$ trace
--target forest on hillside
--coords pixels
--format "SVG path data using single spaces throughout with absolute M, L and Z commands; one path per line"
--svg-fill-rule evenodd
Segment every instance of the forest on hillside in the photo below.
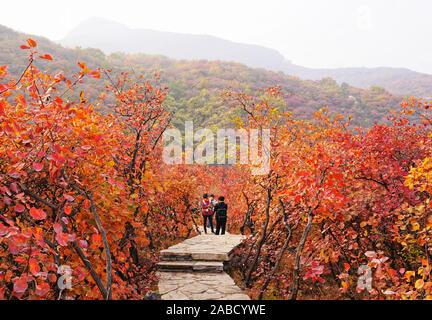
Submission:
M 116 76 L 123 72 L 129 72 L 131 77 L 142 74 L 147 81 L 153 79 L 154 74 L 158 72 L 160 85 L 168 88 L 166 104 L 174 115 L 172 122 L 176 127 L 183 128 L 185 119 L 191 120 L 203 127 L 226 126 L 238 115 L 226 108 L 221 97 L 223 90 L 230 88 L 252 94 L 263 88 L 281 86 L 288 93 L 293 95 L 289 97 L 286 111 L 292 112 L 294 117 L 301 119 L 311 119 L 313 113 L 326 106 L 332 115 L 339 114 L 346 116 L 352 115 L 354 126 L 370 127 L 375 122 L 386 122 L 389 110 L 398 110 L 403 97 L 394 96 L 379 87 L 372 87 L 368 90 L 356 88 L 345 83 L 339 85 L 335 80 L 328 78 L 314 81 L 301 79 L 284 74 L 258 69 L 254 69 L 238 63 L 201 60 L 196 61 L 176 60 L 154 55 L 113 53 L 107 56 L 100 49 L 86 48 L 66 49 L 42 37 L 34 37 L 41 49 L 51 54 L 54 60 L 49 62 L 41 61 L 36 62 L 39 68 L 55 73 L 68 71 L 79 72 L 78 62 L 85 61 L 89 67 L 94 69 L 101 67 L 112 70 Z M 25 66 L 26 56 L 18 47 L 29 36 L 0 26 L 0 61 L 8 62 L 10 74 L 17 77 Z M 82 84 L 81 88 L 89 99 L 95 101 L 109 81 L 105 76 L 98 79 L 93 79 Z M 76 92 L 68 92 L 65 98 L 76 99 Z M 108 100 L 110 105 L 114 102 Z
M 388 111 L 395 99 L 378 87 L 368 91 L 337 85 L 330 79 L 314 82 L 306 82 L 280 74 L 249 69 L 237 64 L 173 61 L 162 57 L 130 56 L 89 54 L 84 50 L 67 51 L 59 46 L 51 52 L 29 37 L 17 45 L 21 52 L 10 65 L 0 65 L 0 299 L 142 299 L 157 286 L 156 264 L 161 250 L 196 234 L 200 217 L 193 210 L 204 191 L 227 195 L 229 210 L 229 231 L 249 236 L 236 251 L 230 269 L 231 276 L 254 299 L 432 299 L 431 263 L 431 150 L 432 101 L 409 98 L 402 102 L 400 110 Z M 236 115 L 233 126 L 239 129 L 271 129 L 270 170 L 266 175 L 252 175 L 250 165 L 170 165 L 161 160 L 163 145 L 161 137 L 167 129 L 189 117 L 206 126 L 222 117 L 228 121 L 226 114 Z M 64 264 L 72 268 L 74 284 L 68 291 L 56 285 Z M 359 270 L 370 270 L 373 277 L 372 287 L 358 285 Z M 89 60 L 72 65 L 73 59 L 92 56 Z M 369 124 L 361 129 L 351 124 L 356 122 Z M 173 108 L 181 111 L 174 119 Z M 129 67 L 138 62 L 142 69 Z M 153 73 L 162 67 L 165 74 Z M 61 52 L 71 54 L 69 61 Z M 341 109 L 352 114 L 340 115 Z M 388 120 L 373 124 L 376 119 Z M 258 94 L 255 90 L 266 85 Z M 223 105 L 226 111 L 216 110 Z

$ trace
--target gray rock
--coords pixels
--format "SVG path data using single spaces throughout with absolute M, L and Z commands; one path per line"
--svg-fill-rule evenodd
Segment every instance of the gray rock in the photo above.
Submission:
M 144 298 L 142 299 L 145 300 L 161 300 L 161 295 L 157 293 L 153 292 L 147 292 Z

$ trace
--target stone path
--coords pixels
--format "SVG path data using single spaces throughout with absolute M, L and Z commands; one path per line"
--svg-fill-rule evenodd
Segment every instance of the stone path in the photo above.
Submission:
M 158 264 L 159 268 L 159 291 L 163 300 L 251 300 L 234 282 L 229 275 L 223 272 L 224 262 L 230 261 L 230 254 L 234 249 L 245 238 L 241 235 L 227 234 L 217 236 L 209 232 L 209 234 L 204 234 L 188 239 L 161 252 L 162 261 Z

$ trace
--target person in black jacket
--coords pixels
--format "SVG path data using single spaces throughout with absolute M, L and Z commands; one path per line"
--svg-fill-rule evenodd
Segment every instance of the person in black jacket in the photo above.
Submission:
M 225 234 L 225 231 L 227 219 L 227 211 L 228 207 L 226 203 L 224 202 L 224 198 L 225 197 L 221 196 L 218 198 L 219 202 L 214 206 L 214 210 L 216 221 L 216 235 L 219 235 L 220 230 L 222 235 Z

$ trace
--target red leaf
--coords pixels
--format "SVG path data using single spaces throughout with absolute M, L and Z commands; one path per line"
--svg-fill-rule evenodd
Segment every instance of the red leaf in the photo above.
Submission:
M 23 49 L 30 49 L 30 47 L 25 45 L 21 45 L 20 48 Z
M 5 114 L 5 108 L 6 104 L 5 100 L 1 100 L 0 103 L 0 116 L 6 115 Z M 1 87 L 0 89 L 1 91 Z
M 4 194 L 5 193 L 10 196 L 12 195 L 10 191 L 7 187 L 4 186 L 0 188 L 0 192 L 1 190 Z
M 29 38 L 26 40 L 30 47 L 32 47 L 32 48 L 37 46 L 36 42 L 30 38 Z
M 9 176 L 15 179 L 17 179 L 21 178 L 21 174 L 18 172 L 11 172 L 13 173 L 9 173 Z
M 7 234 L 8 232 L 8 228 L 2 224 L 0 224 L 0 236 L 3 236 Z
M 53 225 L 54 230 L 56 233 L 60 233 L 62 232 L 62 228 L 60 224 L 56 223 L 54 224 Z
M 30 214 L 34 219 L 39 220 L 44 220 L 46 217 L 46 213 L 41 209 L 37 209 L 33 207 L 30 210 Z
M 3 91 L 8 89 L 9 87 L 9 85 L 7 84 L 0 84 L 0 91 Z
M 40 296 L 43 296 L 47 294 L 50 288 L 49 284 L 45 283 L 38 284 L 36 287 L 35 293 Z
M 68 234 L 64 233 L 60 233 L 62 232 L 56 234 L 56 239 L 59 245 L 63 246 L 67 246 L 68 245 L 68 241 L 69 237 Z
M 10 252 L 14 255 L 20 252 L 20 248 L 14 243 L 16 242 L 9 241 L 8 246 Z
M 32 166 L 34 170 L 38 172 L 42 170 L 43 170 L 44 166 L 43 163 L 33 163 Z
M 13 128 L 8 124 L 4 124 L 3 127 L 4 131 L 8 134 L 13 134 L 14 132 Z
M 48 276 L 48 281 L 51 282 L 56 282 L 57 280 L 57 278 L 55 274 L 51 273 L 49 273 Z
M 68 215 L 70 215 L 72 210 L 71 207 L 67 206 L 64 208 L 64 212 Z
M 9 197 L 5 196 L 3 198 L 4 203 L 8 206 L 10 206 L 11 202 L 11 199 Z
M 85 249 L 89 246 L 88 245 L 87 241 L 83 240 L 79 240 L 79 243 L 82 248 Z
M 13 290 L 16 295 L 16 296 L 21 297 L 23 293 L 27 290 L 28 287 L 27 280 L 26 278 L 19 278 L 18 280 L 14 281 L 14 285 Z
M 18 193 L 19 193 L 19 191 L 16 183 L 14 182 L 10 184 L 10 188 L 13 192 Z
M 25 210 L 25 207 L 21 204 L 17 204 L 14 209 L 16 212 L 21 213 Z
M 91 206 L 91 204 L 89 200 L 87 199 L 86 199 L 83 204 L 83 206 L 85 209 L 89 209 Z

